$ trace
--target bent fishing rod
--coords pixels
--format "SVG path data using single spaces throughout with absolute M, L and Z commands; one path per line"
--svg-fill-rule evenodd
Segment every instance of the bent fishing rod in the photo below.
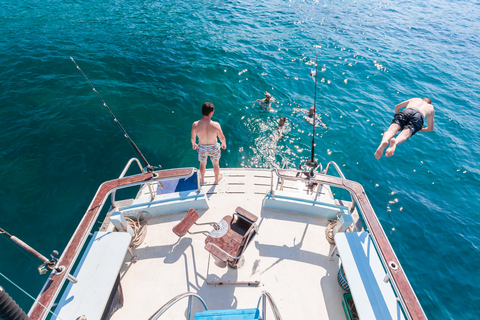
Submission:
M 101 101 L 103 105 L 109 112 L 113 118 L 114 120 L 123 132 L 125 137 L 127 138 L 135 151 L 144 163 L 146 167 L 145 166 L 144 170 L 150 173 L 154 171 L 154 169 L 161 169 L 161 166 L 155 167 L 150 165 L 144 156 L 136 145 L 130 137 L 119 121 L 100 95 L 95 88 L 88 78 L 72 57 L 70 57 L 70 58 L 76 66 L 79 71 L 80 71 L 87 81 L 91 86 L 93 90 Z

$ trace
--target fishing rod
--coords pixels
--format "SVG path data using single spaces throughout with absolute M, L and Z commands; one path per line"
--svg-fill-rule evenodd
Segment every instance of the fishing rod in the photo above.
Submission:
M 314 170 L 317 166 L 317 162 L 314 158 L 314 154 L 315 154 L 314 150 L 315 144 L 315 130 L 316 110 L 316 98 L 317 82 L 318 72 L 317 74 L 318 66 L 318 62 L 317 64 L 318 58 L 318 53 L 316 53 L 316 57 L 315 64 L 316 65 L 315 72 L 315 83 L 314 106 L 313 121 L 313 125 L 312 146 L 311 159 L 309 162 L 307 159 L 307 166 L 311 167 L 311 171 L 310 175 L 313 176 L 314 174 Z
M 54 250 L 51 255 L 51 259 L 46 258 L 46 257 L 30 246 L 17 237 L 10 234 L 4 230 L 5 229 L 0 228 L 0 234 L 5 234 L 11 241 L 17 245 L 22 249 L 29 253 L 42 262 L 43 264 L 38 267 L 39 274 L 44 274 L 48 271 L 55 269 L 57 272 L 61 272 L 61 269 L 57 267 L 58 258 L 54 257 L 58 255 L 58 251 Z
M 143 169 L 150 173 L 154 171 L 154 169 L 161 169 L 161 166 L 155 167 L 150 165 L 144 156 L 136 145 L 130 137 L 119 121 L 108 106 L 107 105 L 104 100 L 98 92 L 85 74 L 78 65 L 75 60 L 71 57 L 69 58 L 73 61 L 77 68 L 80 71 L 87 81 L 91 86 L 93 90 L 97 95 L 98 97 L 102 102 L 102 103 L 110 113 L 114 120 L 123 132 L 125 137 L 127 138 L 134 149 L 144 163 L 146 167 Z
M 3 234 L 9 238 L 12 243 L 16 245 L 21 249 L 27 252 L 43 263 L 36 268 L 41 276 L 51 271 L 57 274 L 62 274 L 66 270 L 64 266 L 58 266 L 59 259 L 55 257 L 59 255 L 58 251 L 54 250 L 52 252 L 49 259 L 23 241 L 15 236 L 10 234 L 0 227 L 0 234 Z M 7 320 L 28 320 L 30 319 L 12 298 L 11 298 L 0 285 L 0 318 Z M 67 273 L 66 278 L 73 283 L 78 283 L 78 279 Z M 15 285 L 12 281 L 0 273 L 1 276 Z M 25 291 L 20 288 L 24 293 L 28 295 Z

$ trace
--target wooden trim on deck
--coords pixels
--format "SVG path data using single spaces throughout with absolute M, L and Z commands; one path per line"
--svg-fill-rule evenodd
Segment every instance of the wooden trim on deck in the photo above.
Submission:
M 95 196 L 64 251 L 58 263 L 58 266 L 65 266 L 65 271 L 59 274 L 52 272 L 37 298 L 29 313 L 30 320 L 40 320 L 46 317 L 55 299 L 74 263 L 76 258 L 92 228 L 106 199 L 114 189 L 131 185 L 136 185 L 168 178 L 187 176 L 192 173 L 192 168 L 183 169 L 166 170 L 154 172 L 158 175 L 154 179 L 151 174 L 141 174 L 104 182 L 99 188 Z

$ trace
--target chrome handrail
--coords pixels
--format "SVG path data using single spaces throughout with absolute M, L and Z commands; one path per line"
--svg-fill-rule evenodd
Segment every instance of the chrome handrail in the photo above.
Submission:
M 328 172 L 330 165 L 333 165 L 337 171 L 341 178 L 345 179 L 345 177 L 343 173 L 337 163 L 333 161 L 329 161 L 325 169 L 324 174 L 328 175 Z
M 157 319 L 172 306 L 179 301 L 186 297 L 190 298 L 189 299 L 188 319 L 191 319 L 192 299 L 192 297 L 196 297 L 203 305 L 206 311 L 208 309 L 206 305 L 206 304 L 202 298 L 198 295 L 194 293 L 190 292 L 186 292 L 176 296 L 169 301 L 160 308 L 156 313 L 151 316 L 148 320 L 155 320 Z
M 286 180 L 297 181 L 295 180 L 307 182 L 311 180 L 310 178 L 296 177 L 294 177 L 284 176 L 279 173 L 277 168 L 275 168 L 271 170 L 271 191 L 272 196 L 274 195 L 273 184 L 273 173 L 275 172 L 278 178 L 282 179 L 286 179 L 284 178 L 288 179 Z M 303 173 L 304 171 L 289 169 L 281 169 L 284 170 L 289 170 L 292 172 Z
M 327 165 L 324 172 L 325 175 L 328 175 L 328 172 L 330 165 L 333 165 L 337 172 L 340 176 L 342 179 L 346 179 L 343 173 L 337 163 L 333 161 L 329 161 Z M 355 207 L 355 205 L 352 194 L 350 193 L 351 198 L 351 202 L 350 213 L 351 213 L 354 211 Z
M 141 172 L 143 172 L 143 169 L 140 162 L 136 157 L 130 159 L 124 168 L 124 169 L 120 175 L 119 178 L 123 178 L 128 170 L 130 166 L 133 161 L 136 161 L 138 165 Z
M 269 303 L 271 307 L 276 320 L 280 320 L 282 319 L 275 302 L 269 292 L 265 291 L 262 291 L 262 295 L 259 300 L 257 304 L 257 309 L 259 309 L 260 302 L 262 301 L 262 320 L 266 320 L 266 304 L 267 298 Z
M 146 173 L 142 167 L 140 161 L 136 158 L 131 158 L 126 165 L 123 170 L 118 179 L 119 179 L 123 178 L 133 162 L 136 161 L 142 173 Z M 155 194 L 152 189 L 150 185 L 154 182 L 148 182 L 145 184 L 149 187 L 150 196 L 152 200 L 155 198 Z M 112 208 L 116 208 L 115 201 L 116 190 L 113 190 L 111 198 L 112 206 Z M 189 175 L 182 177 L 178 177 L 186 179 L 192 176 L 197 170 L 196 168 L 192 168 L 191 167 L 192 171 Z M 201 186 L 198 178 L 197 181 L 197 192 L 200 192 L 201 188 Z M 161 180 L 157 180 L 155 183 L 162 185 Z
M 302 181 L 307 183 L 316 182 L 315 177 L 310 177 L 306 178 L 302 177 L 281 175 L 276 168 L 271 170 L 271 188 L 270 193 L 273 199 L 275 199 L 273 187 L 273 173 L 275 172 L 278 178 L 284 180 L 284 179 L 292 181 Z M 346 179 L 343 173 L 335 162 L 330 161 L 326 167 L 325 172 L 329 172 L 328 171 L 330 164 L 333 164 L 342 179 Z M 355 203 L 351 192 L 349 192 L 351 197 L 351 204 L 349 210 L 351 214 L 355 210 Z M 304 173 L 304 171 L 296 170 L 289 170 L 292 172 L 300 173 Z M 315 199 L 317 198 L 320 190 L 318 187 L 315 195 Z M 319 175 L 328 176 L 326 173 L 321 173 Z
M 152 182 L 140 182 L 136 183 L 126 184 L 120 187 L 118 187 L 112 188 L 111 192 L 112 198 L 116 191 L 116 190 L 123 189 L 131 187 L 140 186 L 144 184 L 149 183 L 160 182 L 164 180 L 177 179 L 187 179 L 191 177 L 196 171 L 196 168 L 191 167 L 193 168 L 184 168 L 187 169 L 191 169 L 190 173 L 186 175 L 181 175 L 172 177 L 160 178 L 158 176 L 154 176 L 150 179 L 154 181 Z M 161 170 L 165 172 L 171 170 L 173 169 L 165 169 L 167 170 Z
M 136 161 L 138 165 L 141 172 L 143 173 L 144 171 L 139 160 L 138 159 L 134 157 L 135 158 L 131 158 L 126 165 L 123 170 L 119 177 L 119 179 L 123 178 L 133 162 L 134 161 Z M 112 192 L 111 203 L 112 201 L 112 208 L 116 208 L 115 201 L 116 190 Z M 151 196 L 152 200 L 154 197 L 154 196 L 150 183 L 147 183 Z

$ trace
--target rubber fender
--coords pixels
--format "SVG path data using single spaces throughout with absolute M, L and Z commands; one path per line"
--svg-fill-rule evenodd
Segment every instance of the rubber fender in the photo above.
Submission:
M 1 286 L 0 289 L 0 318 L 6 320 L 31 320 L 27 315 L 11 297 L 5 291 Z

